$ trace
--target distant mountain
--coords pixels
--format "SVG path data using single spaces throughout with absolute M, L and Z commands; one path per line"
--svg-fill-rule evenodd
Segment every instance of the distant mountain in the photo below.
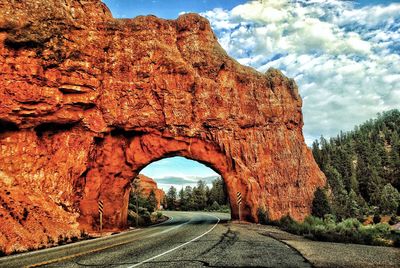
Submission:
M 153 179 L 159 183 L 163 184 L 180 185 L 195 184 L 200 180 L 204 181 L 206 184 L 210 184 L 216 179 L 220 178 L 220 176 L 209 176 L 205 177 L 195 176 L 184 177 L 172 176 L 164 176 L 166 177 L 158 178 Z

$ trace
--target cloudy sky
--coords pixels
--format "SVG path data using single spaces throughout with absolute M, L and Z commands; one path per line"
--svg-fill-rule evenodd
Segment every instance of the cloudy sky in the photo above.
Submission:
M 156 180 L 159 188 L 162 188 L 166 193 L 171 186 L 175 186 L 178 190 L 187 185 L 194 187 L 199 179 L 204 180 L 210 187 L 212 180 L 219 176 L 219 175 L 213 171 L 213 170 L 198 162 L 181 157 L 173 157 L 171 158 L 167 158 L 154 162 L 143 169 L 141 173 Z
M 264 73 L 270 67 L 281 69 L 286 75 L 295 79 L 299 86 L 300 93 L 303 98 L 304 134 L 308 144 L 322 135 L 329 137 L 337 135 L 341 129 L 346 131 L 383 111 L 400 107 L 400 1 L 361 0 L 357 1 L 317 0 L 262 0 L 258 1 L 196 0 L 191 1 L 173 0 L 104 0 L 115 17 L 133 17 L 143 14 L 152 14 L 166 18 L 175 18 L 182 12 L 197 12 L 208 18 L 221 44 L 229 54 L 243 64 L 251 66 Z

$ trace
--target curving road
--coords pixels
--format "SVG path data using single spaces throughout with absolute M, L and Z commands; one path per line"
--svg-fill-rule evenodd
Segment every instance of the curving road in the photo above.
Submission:
M 60 247 L 22 254 L 0 259 L 0 267 L 33 267 L 37 266 L 48 267 L 166 267 L 286 267 L 310 267 L 309 263 L 296 251 L 284 244 L 270 237 L 265 235 L 252 225 L 228 223 L 229 215 L 220 213 L 188 212 L 165 212 L 171 219 L 159 225 L 115 235 L 105 238 L 80 242 Z

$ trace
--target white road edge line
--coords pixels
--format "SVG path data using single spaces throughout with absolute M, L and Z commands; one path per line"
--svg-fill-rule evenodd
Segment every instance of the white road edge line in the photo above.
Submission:
M 199 239 L 204 236 L 210 232 L 217 226 L 220 221 L 220 217 L 219 219 L 217 216 L 206 214 L 207 215 L 214 217 L 217 219 L 217 223 L 211 228 L 207 231 L 199 236 L 196 237 L 191 240 L 184 243 L 180 245 L 162 253 L 150 258 L 143 261 L 134 265 L 127 267 L 130 268 L 131 268 L 139 266 L 143 264 L 151 261 L 162 256 L 172 252 L 178 249 L 195 241 Z
M 154 227 L 165 224 L 173 220 L 173 219 L 172 215 L 171 217 L 168 217 L 170 218 L 166 221 L 156 224 L 149 226 L 150 227 Z
M 184 223 L 183 223 L 173 227 L 167 229 L 160 232 L 155 233 L 148 236 L 146 237 L 152 237 L 165 233 L 178 228 L 189 223 L 189 221 Z

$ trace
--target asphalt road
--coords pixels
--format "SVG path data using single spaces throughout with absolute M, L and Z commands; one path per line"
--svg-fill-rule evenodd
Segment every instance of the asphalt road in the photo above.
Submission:
M 171 219 L 159 225 L 91 241 L 86 241 L 64 246 L 0 259 L 0 267 L 33 267 L 37 266 L 46 267 L 187 267 L 309 267 L 311 266 L 298 252 L 279 241 L 250 229 L 244 224 L 233 224 L 228 222 L 230 215 L 219 213 L 189 212 L 165 212 Z

